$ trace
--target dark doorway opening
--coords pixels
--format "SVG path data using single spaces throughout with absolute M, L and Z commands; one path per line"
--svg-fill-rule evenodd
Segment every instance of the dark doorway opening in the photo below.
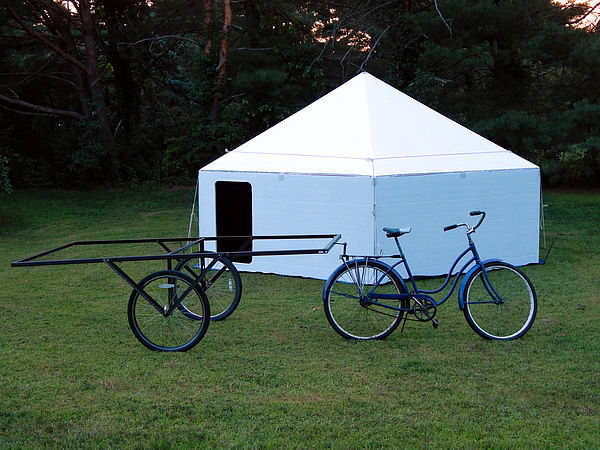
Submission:
M 216 217 L 216 228 L 217 236 L 252 236 L 253 232 L 252 227 L 252 188 L 250 183 L 246 182 L 233 182 L 219 181 L 215 183 Z M 217 241 L 217 252 L 246 251 L 252 251 L 252 242 L 248 243 L 247 239 L 228 239 Z M 239 256 L 231 259 L 234 262 L 249 263 L 253 260 L 251 256 Z

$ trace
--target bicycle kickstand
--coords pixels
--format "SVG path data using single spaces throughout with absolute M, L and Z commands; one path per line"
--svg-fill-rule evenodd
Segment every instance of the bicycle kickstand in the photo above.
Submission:
M 404 331 L 407 320 L 408 313 L 405 313 L 403 318 L 402 321 L 402 326 L 400 332 L 402 333 Z

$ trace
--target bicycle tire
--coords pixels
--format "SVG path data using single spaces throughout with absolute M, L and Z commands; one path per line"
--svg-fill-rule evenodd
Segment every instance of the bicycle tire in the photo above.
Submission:
M 215 255 L 217 261 L 215 265 L 200 282 L 201 287 L 207 296 L 210 304 L 212 313 L 211 318 L 212 321 L 218 321 L 223 320 L 231 315 L 236 309 L 240 303 L 242 292 L 242 283 L 240 274 L 236 267 L 229 259 L 222 256 Z M 194 278 L 198 278 L 201 270 L 194 267 L 192 263 L 199 260 L 196 259 L 192 260 L 182 260 L 175 266 L 175 270 L 183 272 L 184 270 Z
M 210 320 L 206 320 L 210 315 L 210 305 L 205 293 L 198 285 L 191 291 L 181 303 L 189 311 L 193 311 L 194 316 L 190 317 L 179 308 L 175 308 L 168 317 L 163 314 L 174 302 L 178 300 L 177 296 L 182 294 L 195 282 L 192 278 L 181 272 L 169 270 L 153 272 L 140 281 L 139 286 L 156 301 L 163 311 L 159 311 L 143 296 L 135 288 L 131 293 L 128 304 L 128 318 L 130 327 L 134 335 L 143 345 L 152 350 L 166 352 L 187 351 L 200 342 L 206 333 Z
M 502 262 L 492 262 L 485 265 L 487 276 L 491 282 L 495 291 L 500 295 L 502 301 L 495 301 L 484 284 L 483 272 L 481 268 L 474 271 L 466 282 L 463 313 L 470 327 L 479 335 L 485 339 L 492 340 L 510 340 L 522 337 L 531 327 L 535 319 L 537 311 L 537 296 L 533 285 L 529 279 L 521 270 L 510 264 Z
M 386 265 L 376 260 L 363 259 L 349 261 L 336 269 L 326 283 L 323 293 L 324 309 L 328 322 L 335 331 L 346 339 L 367 340 L 383 339 L 387 337 L 398 327 L 404 316 L 405 311 L 387 308 L 369 303 L 366 299 L 367 293 L 388 294 L 407 293 L 404 285 L 397 275 Z M 377 299 L 378 302 L 397 308 L 405 308 L 409 300 L 391 299 Z

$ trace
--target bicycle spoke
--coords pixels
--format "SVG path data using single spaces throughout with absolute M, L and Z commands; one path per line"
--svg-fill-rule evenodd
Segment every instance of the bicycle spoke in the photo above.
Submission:
M 184 351 L 190 349 L 200 341 L 205 333 L 209 322 L 208 318 L 210 313 L 208 300 L 202 290 L 193 287 L 196 282 L 188 276 L 176 271 L 159 271 L 147 277 L 138 284 L 152 298 L 155 303 L 162 306 L 162 311 L 157 310 L 147 299 L 141 296 L 137 290 L 133 290 L 128 306 L 128 318 L 132 330 L 137 339 L 147 347 L 153 350 L 166 351 Z M 170 312 L 165 316 L 164 311 Z
M 206 258 L 198 260 L 185 260 L 177 264 L 175 270 L 190 273 L 194 279 L 200 278 L 200 284 L 207 296 L 210 304 L 212 313 L 211 320 L 215 321 L 222 320 L 230 316 L 235 310 L 239 304 L 242 293 L 242 284 L 240 275 L 234 264 L 226 258 L 219 256 L 215 256 L 215 258 Z M 183 311 L 184 315 L 193 319 L 192 313 Z M 211 261 L 207 264 L 202 264 L 207 259 Z
M 397 294 L 403 291 L 403 285 L 395 276 L 389 273 L 385 265 L 377 261 L 365 260 L 354 260 L 340 267 L 325 288 L 324 293 L 324 303 L 326 315 L 333 328 L 342 336 L 353 339 L 382 339 L 391 334 L 398 325 L 404 312 L 399 309 L 401 302 L 399 298 L 388 298 L 384 301 L 374 303 L 369 301 L 368 296 L 382 294 Z
M 477 270 L 467 282 L 466 299 L 464 312 L 467 322 L 478 334 L 487 339 L 494 339 L 507 340 L 519 338 L 528 331 L 535 318 L 537 307 L 537 298 L 531 282 L 520 270 L 508 264 L 498 262 L 486 266 L 486 271 Z

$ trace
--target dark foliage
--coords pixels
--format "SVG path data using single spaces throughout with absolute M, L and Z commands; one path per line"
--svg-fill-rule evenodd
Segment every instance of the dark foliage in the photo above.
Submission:
M 246 0 L 242 1 L 118 0 L 72 0 L 62 5 L 51 0 L 0 1 L 0 192 L 15 186 L 91 186 L 150 181 L 190 182 L 198 168 L 285 118 L 364 69 L 499 144 L 541 165 L 545 183 L 591 186 L 600 180 L 600 41 L 597 22 L 582 28 L 585 7 L 566 7 L 548 0 L 498 0 L 286 1 Z

